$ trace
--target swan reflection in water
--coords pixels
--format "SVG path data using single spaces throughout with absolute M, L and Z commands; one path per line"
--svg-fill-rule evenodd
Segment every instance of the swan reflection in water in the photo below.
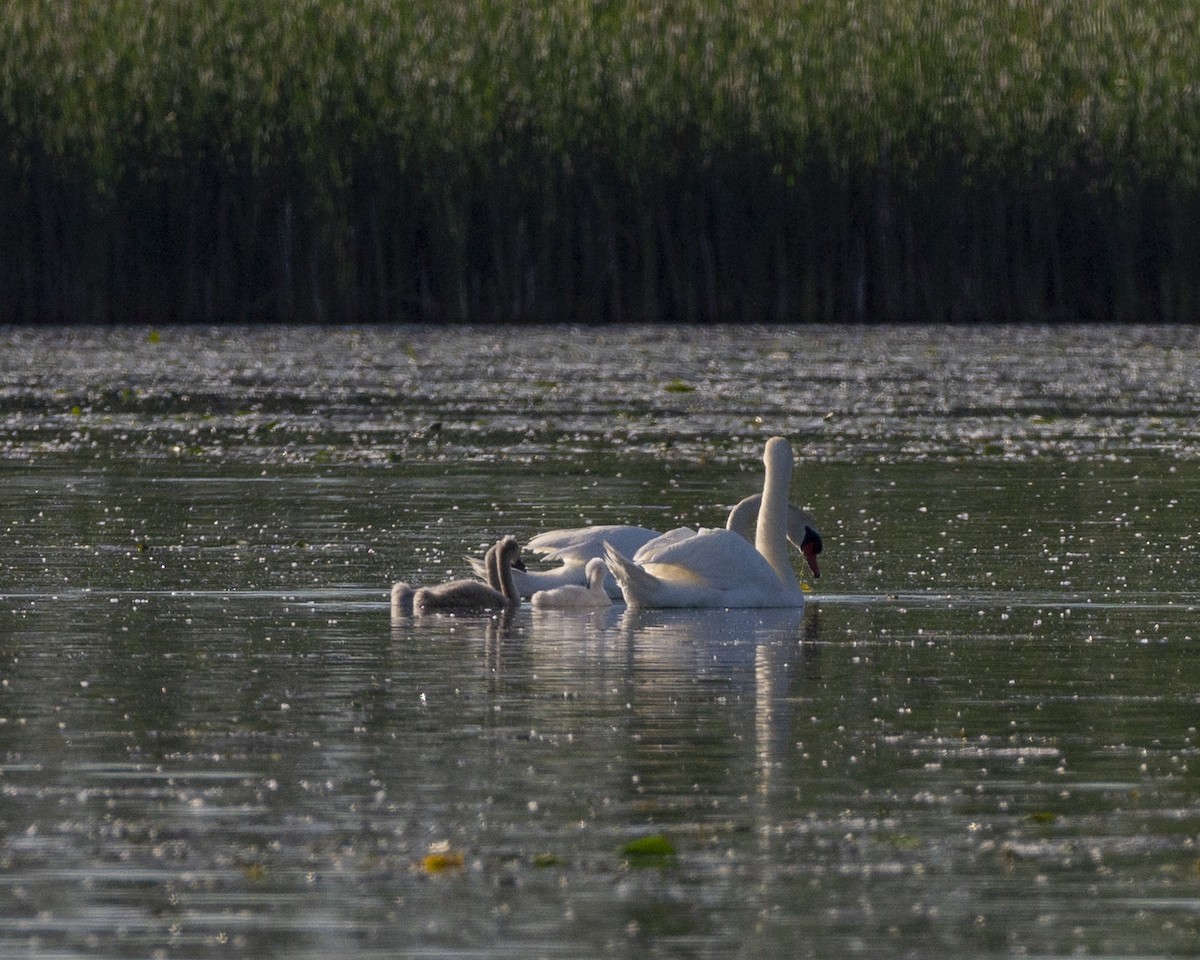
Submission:
M 769 790 L 773 770 L 796 753 L 792 714 L 799 687 L 815 676 L 819 665 L 819 608 L 811 603 L 806 609 L 692 610 L 640 610 L 616 607 L 594 612 L 532 610 L 507 643 L 502 640 L 492 662 L 508 676 L 494 675 L 497 690 L 520 691 L 546 705 L 537 725 L 549 727 L 569 722 L 571 713 L 582 714 L 587 724 L 606 714 L 629 735 L 624 747 L 630 767 L 642 774 L 642 782 L 682 789 L 727 777 L 728 752 L 740 753 L 748 764 L 747 747 L 753 745 L 753 775 L 759 790 Z M 521 654 L 503 651 L 518 645 Z
M 688 610 L 640 610 L 617 606 L 588 611 L 537 610 L 527 607 L 493 616 L 422 618 L 392 623 L 397 652 L 407 647 L 441 683 L 470 690 L 503 710 L 496 715 L 541 729 L 618 739 L 613 747 L 627 756 L 624 769 L 638 771 L 642 781 L 671 792 L 718 784 L 735 764 L 765 793 L 773 783 L 772 772 L 795 755 L 793 712 L 798 688 L 819 676 L 820 607 L 812 603 L 801 609 Z M 592 729 L 600 716 L 609 734 Z
M 436 636 L 450 627 L 461 641 L 473 636 L 486 642 L 520 645 L 537 672 L 537 680 L 549 677 L 587 686 L 590 669 L 599 668 L 608 673 L 618 667 L 635 673 L 668 674 L 677 682 L 691 682 L 695 677 L 729 675 L 730 681 L 742 685 L 745 673 L 754 669 L 764 656 L 759 648 L 767 648 L 795 661 L 812 661 L 819 650 L 819 609 L 815 604 L 799 609 L 687 610 L 643 610 L 617 605 L 602 608 L 570 610 L 521 608 L 446 619 L 436 618 L 392 621 L 392 641 L 403 642 L 418 636 Z

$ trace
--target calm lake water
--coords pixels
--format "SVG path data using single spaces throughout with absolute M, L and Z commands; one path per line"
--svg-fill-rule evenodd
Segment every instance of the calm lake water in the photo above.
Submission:
M 153 330 L 0 330 L 0 957 L 721 958 L 1196 956 L 1200 941 L 1200 591 L 1196 590 L 1200 425 L 1200 330 L 1170 328 L 914 329 Z M 549 612 L 391 622 L 386 595 L 392 580 L 443 581 L 499 536 L 588 523 L 720 524 L 729 505 L 761 487 L 763 441 L 785 434 L 799 454 L 792 499 L 814 513 L 824 536 L 823 572 L 804 611 Z

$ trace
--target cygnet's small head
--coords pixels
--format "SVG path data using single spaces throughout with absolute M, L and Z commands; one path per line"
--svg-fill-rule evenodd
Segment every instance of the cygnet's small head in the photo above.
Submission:
M 594 589 L 602 584 L 608 572 L 608 568 L 604 559 L 600 557 L 594 557 L 589 560 L 585 567 L 585 577 L 588 588 Z
M 504 536 L 497 545 L 500 563 L 524 570 L 524 565 L 520 558 L 520 547 L 518 542 L 513 536 Z
M 391 595 L 391 611 L 393 616 L 411 616 L 413 612 L 413 605 L 415 592 L 406 582 L 398 582 L 392 586 Z

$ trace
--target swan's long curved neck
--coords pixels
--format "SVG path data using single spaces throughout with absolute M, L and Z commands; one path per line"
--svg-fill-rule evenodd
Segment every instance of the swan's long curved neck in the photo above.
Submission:
M 503 593 L 502 582 L 500 578 L 499 566 L 497 558 L 498 553 L 498 549 L 496 545 L 492 545 L 486 550 L 484 558 L 484 571 L 486 578 L 487 584 L 491 587 Z
M 764 457 L 766 470 L 763 495 L 756 528 L 755 547 L 771 566 L 784 586 L 796 590 L 801 588 L 789 558 L 787 548 L 789 493 L 793 462 L 790 446 L 781 438 L 772 438 L 768 442 Z
M 515 585 L 512 562 L 516 544 L 502 541 L 489 549 L 485 558 L 489 585 L 500 592 L 509 606 L 516 606 L 520 601 L 520 595 Z

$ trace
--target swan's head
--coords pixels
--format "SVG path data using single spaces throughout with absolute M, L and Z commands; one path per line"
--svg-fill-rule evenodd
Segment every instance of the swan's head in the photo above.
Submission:
M 596 589 L 604 580 L 608 573 L 608 567 L 603 557 L 594 557 L 588 561 L 585 567 L 585 577 L 588 589 Z
M 500 563 L 507 563 L 512 569 L 524 571 L 526 567 L 521 557 L 521 546 L 514 536 L 503 536 L 487 549 L 488 554 L 495 550 L 499 555 Z M 484 564 L 487 565 L 487 558 L 485 553 Z
M 819 566 L 816 558 L 823 550 L 823 541 L 816 527 L 816 521 L 808 512 L 789 504 L 787 537 L 789 542 L 803 554 L 814 578 L 820 578 Z
M 767 441 L 764 451 L 763 460 L 768 469 L 785 467 L 790 470 L 794 463 L 793 451 L 790 444 L 784 437 L 772 437 Z
M 496 546 L 501 564 L 511 566 L 522 571 L 526 568 L 520 557 L 520 547 L 518 542 L 513 536 L 506 536 L 499 541 Z
M 799 547 L 812 573 L 814 578 L 819 578 L 820 574 L 818 562 L 816 558 L 823 550 L 823 543 L 820 534 L 811 526 L 805 525 L 803 535 Z

